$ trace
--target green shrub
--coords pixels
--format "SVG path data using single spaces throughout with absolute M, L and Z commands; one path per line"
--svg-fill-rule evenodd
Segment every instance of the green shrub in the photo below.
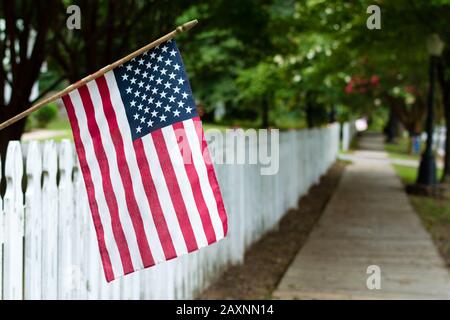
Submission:
M 44 107 L 31 114 L 28 121 L 29 121 L 29 127 L 34 128 L 45 128 L 48 124 L 50 122 L 55 119 L 58 115 L 58 108 L 56 104 L 55 103 L 51 103 Z

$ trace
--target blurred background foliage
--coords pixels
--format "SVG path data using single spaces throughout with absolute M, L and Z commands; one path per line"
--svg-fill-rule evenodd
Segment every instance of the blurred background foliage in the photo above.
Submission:
M 19 112 L 33 102 L 28 99 L 30 88 L 19 81 L 28 70 L 45 67 L 45 72 L 28 74 L 30 81 L 39 81 L 41 95 L 63 88 L 153 40 L 188 20 L 199 19 L 199 26 L 177 38 L 197 101 L 205 122 L 221 125 L 290 128 L 320 126 L 332 121 L 343 121 L 365 116 L 374 128 L 380 129 L 394 114 L 412 136 L 421 132 L 428 84 L 428 58 L 425 42 L 430 33 L 438 32 L 447 44 L 450 40 L 450 30 L 447 26 L 450 15 L 450 0 L 398 0 L 394 1 L 378 0 L 331 1 L 319 0 L 217 0 L 213 1 L 187 0 L 95 0 L 57 0 L 41 1 L 19 0 L 12 3 L 4 0 L 0 6 L 0 15 L 4 25 L 0 53 L 5 57 L 20 54 L 28 30 L 36 30 L 40 36 L 34 41 L 42 47 L 41 55 L 17 63 L 22 69 L 12 66 L 10 60 L 4 58 L 0 81 L 5 85 L 8 80 L 2 74 L 11 73 L 14 97 L 23 97 L 8 101 L 0 96 L 0 121 Z M 439 114 L 444 122 L 446 98 L 450 109 L 450 94 L 445 95 L 449 86 L 450 51 L 447 45 L 442 59 L 441 92 L 438 101 Z M 73 3 L 81 8 L 81 30 L 69 30 L 66 26 L 66 8 Z M 370 30 L 365 26 L 369 15 L 367 8 L 374 4 L 381 8 L 381 30 Z M 45 119 L 38 120 L 33 115 L 26 128 L 45 126 Z M 14 134 L 5 131 L 3 135 L 14 139 Z M 19 48 L 11 46 L 16 41 Z M 23 127 L 15 135 L 23 133 Z M 41 19 L 50 19 L 45 24 Z M 22 28 L 12 26 L 23 24 Z

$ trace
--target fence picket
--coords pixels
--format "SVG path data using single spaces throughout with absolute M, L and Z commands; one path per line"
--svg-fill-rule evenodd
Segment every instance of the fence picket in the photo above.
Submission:
M 87 208 L 87 200 L 85 197 L 86 193 L 84 186 L 83 178 L 80 169 L 79 163 L 77 160 L 74 170 L 73 179 L 74 197 L 73 195 L 74 207 L 74 234 L 73 263 L 77 268 L 78 272 L 76 281 L 77 285 L 77 289 L 74 298 L 83 299 L 83 300 L 88 298 L 88 263 L 89 259 L 85 256 L 88 251 L 88 228 L 91 224 L 91 222 Z
M 58 219 L 58 295 L 60 299 L 71 299 L 73 292 L 76 290 L 75 277 L 77 265 L 72 264 L 72 244 L 74 244 L 80 239 L 74 239 L 75 234 L 74 229 L 74 224 L 75 220 L 73 214 L 73 192 L 72 175 L 74 166 L 72 145 L 69 140 L 63 140 L 60 145 L 59 152 L 59 165 L 58 208 L 59 210 Z
M 18 141 L 13 141 L 8 145 L 5 167 L 6 189 L 4 200 L 5 220 L 4 259 L 4 269 L 3 298 L 7 300 L 17 300 L 23 298 L 23 260 L 24 212 L 22 187 L 23 165 L 21 146 Z
M 58 259 L 58 206 L 57 171 L 57 149 L 54 141 L 46 141 L 44 145 L 43 158 L 43 176 L 42 199 L 42 219 L 43 223 L 42 250 L 42 295 L 43 299 L 56 299 L 58 291 L 57 275 Z
M 24 270 L 25 274 L 24 295 L 25 299 L 30 299 L 34 300 L 41 299 L 41 276 L 42 254 L 42 210 L 41 206 L 42 194 L 41 182 L 42 172 L 42 156 L 39 142 L 33 141 L 28 146 L 26 166 L 27 182 L 27 187 L 25 195 L 25 266 Z
M 5 231 L 4 224 L 4 216 L 3 203 L 3 199 L 1 193 L 0 194 L 0 300 L 4 299 L 3 298 L 3 253 L 4 235 Z M 0 183 L 2 180 L 2 161 L 0 156 Z

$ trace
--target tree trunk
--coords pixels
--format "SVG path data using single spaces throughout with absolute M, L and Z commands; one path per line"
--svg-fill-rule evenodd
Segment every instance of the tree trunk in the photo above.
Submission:
M 46 58 L 48 39 L 50 24 L 53 20 L 48 18 L 55 16 L 57 1 L 20 1 L 21 5 L 14 5 L 12 1 L 6 1 L 0 2 L 0 11 L 2 12 L 5 23 L 4 38 L 0 47 L 0 89 L 2 92 L 7 82 L 6 74 L 9 74 L 11 79 L 11 93 L 7 103 L 4 94 L 0 94 L 0 122 L 3 122 L 25 110 L 30 104 L 30 96 L 34 85 L 39 78 L 41 72 L 41 68 Z M 0 131 L 0 156 L 3 162 L 4 162 L 8 144 L 10 140 L 19 140 L 24 130 L 26 119 L 24 119 L 11 126 Z M 22 19 L 22 13 L 18 13 L 21 9 L 28 13 L 26 19 Z M 10 56 L 8 65 L 1 62 L 6 56 Z M 19 21 L 24 26 L 21 28 L 17 28 Z M 33 37 L 31 30 L 35 31 Z M 32 46 L 30 39 L 33 39 Z
M 442 183 L 450 183 L 450 91 L 449 84 L 445 82 L 441 84 L 441 89 L 443 97 L 444 116 L 447 130 L 446 131 L 445 149 L 444 164 L 444 168 L 442 178 Z
M 398 119 L 392 109 L 390 109 L 389 118 L 385 128 L 386 140 L 387 143 L 395 143 L 395 141 L 399 134 L 399 123 Z
M 444 162 L 444 168 L 441 180 L 442 183 L 450 183 L 450 81 L 446 79 L 445 74 L 445 68 L 442 62 L 438 66 L 438 81 L 441 88 L 445 122 L 447 130 L 446 131 L 445 151 Z
M 333 104 L 332 103 L 330 114 L 329 112 L 329 117 L 328 119 L 329 123 L 333 123 L 336 122 L 336 114 L 337 116 L 336 106 Z

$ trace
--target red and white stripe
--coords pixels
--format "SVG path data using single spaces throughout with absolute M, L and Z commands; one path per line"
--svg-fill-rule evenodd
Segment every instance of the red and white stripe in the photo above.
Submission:
M 108 282 L 118 277 L 188 253 L 218 241 L 227 235 L 227 219 L 219 188 L 199 118 L 190 119 L 155 131 L 133 142 L 126 113 L 114 75 L 111 71 L 62 98 L 68 113 L 83 174 L 106 277 Z

